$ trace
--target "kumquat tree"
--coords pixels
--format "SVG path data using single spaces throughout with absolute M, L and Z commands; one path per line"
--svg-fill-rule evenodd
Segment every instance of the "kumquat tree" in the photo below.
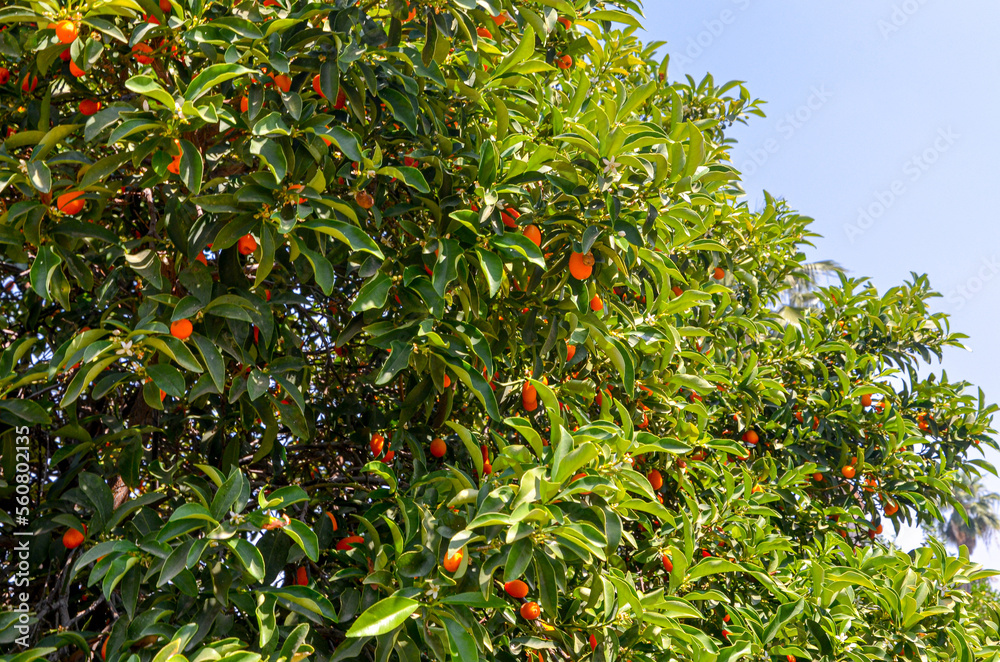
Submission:
M 742 84 L 671 80 L 653 45 L 636 40 L 642 7 L 628 0 L 8 0 L 0 10 L 0 229 L 3 332 L 0 368 L 2 661 L 101 659 L 110 662 L 408 662 L 846 660 L 1000 660 L 1000 618 L 988 598 L 972 598 L 967 586 L 992 574 L 934 541 L 907 554 L 878 535 L 958 509 L 953 487 L 966 476 L 992 470 L 979 451 L 995 442 L 984 394 L 922 366 L 963 340 L 927 302 L 936 295 L 921 276 L 881 294 L 863 279 L 842 277 L 793 321 L 781 315 L 781 298 L 804 268 L 810 221 L 771 196 L 759 211 L 745 204 L 725 131 L 762 111 Z

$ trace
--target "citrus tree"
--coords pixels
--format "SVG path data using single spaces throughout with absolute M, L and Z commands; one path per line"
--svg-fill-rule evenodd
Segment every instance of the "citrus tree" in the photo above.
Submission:
M 997 660 L 998 620 L 993 600 L 963 589 L 992 575 L 933 541 L 908 555 L 887 547 L 877 535 L 905 523 L 930 524 L 947 508 L 963 511 L 952 495 L 962 472 L 992 469 L 976 455 L 993 433 L 984 395 L 920 366 L 962 340 L 927 303 L 935 295 L 923 276 L 881 294 L 864 281 L 840 277 L 795 324 L 776 313 L 788 288 L 803 276 L 810 221 L 771 197 L 760 211 L 744 204 L 726 129 L 762 112 L 741 83 L 667 79 L 667 62 L 635 37 L 642 8 L 628 0 L 266 0 L 262 3 L 194 0 L 13 0 L 0 9 L 0 185 L 4 334 L 0 366 L 3 520 L 6 612 L 0 616 L 5 661 L 102 658 L 110 661 L 513 660 Z

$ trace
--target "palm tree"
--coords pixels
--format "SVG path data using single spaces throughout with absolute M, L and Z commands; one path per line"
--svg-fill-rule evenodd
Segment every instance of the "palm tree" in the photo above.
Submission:
M 979 540 L 988 544 L 1000 529 L 1000 516 L 997 511 L 997 506 L 1000 502 L 1000 494 L 988 492 L 982 482 L 981 477 L 965 474 L 955 485 L 953 496 L 954 502 L 949 516 L 938 524 L 934 533 L 955 546 L 965 545 L 971 555 Z
M 817 307 L 818 298 L 816 291 L 820 278 L 827 279 L 834 275 L 843 274 L 846 270 L 836 262 L 831 260 L 821 261 L 803 264 L 801 270 L 787 276 L 785 280 L 787 287 L 784 291 L 782 305 L 778 314 L 790 323 L 797 324 L 806 310 Z

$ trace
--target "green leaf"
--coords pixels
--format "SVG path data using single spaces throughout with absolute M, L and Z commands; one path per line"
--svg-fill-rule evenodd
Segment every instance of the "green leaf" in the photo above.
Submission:
M 319 554 L 319 546 L 318 539 L 315 532 L 309 527 L 297 519 L 292 519 L 291 523 L 282 528 L 283 532 L 294 540 L 295 542 L 312 561 L 317 561 Z
M 481 450 L 474 440 L 470 432 L 467 428 L 455 421 L 447 420 L 444 424 L 452 429 L 459 437 L 466 449 L 474 464 L 477 474 L 482 475 L 483 465 L 483 460 Z
M 247 392 L 251 401 L 255 401 L 266 393 L 268 389 L 270 380 L 265 374 L 255 367 L 247 377 Z
M 258 602 L 255 611 L 259 632 L 259 644 L 261 648 L 266 650 L 272 648 L 271 643 L 276 642 L 277 626 L 274 610 L 276 599 L 274 595 L 264 595 Z
M 385 88 L 379 92 L 379 96 L 386 104 L 392 113 L 394 118 L 399 122 L 413 135 L 418 135 L 418 131 L 416 123 L 416 114 L 414 110 L 416 105 L 409 97 L 398 91 L 392 88 Z
M 336 622 L 337 616 L 333 606 L 328 599 L 310 587 L 302 586 L 288 586 L 279 588 L 260 588 L 256 591 L 266 594 L 275 596 L 286 608 L 292 609 L 318 623 L 322 623 L 323 619 Z
M 422 193 L 430 193 L 430 188 L 420 170 L 416 168 L 408 166 L 386 166 L 379 169 L 376 173 L 379 175 L 395 177 L 411 187 Z
M 116 356 L 110 356 L 90 365 L 89 369 L 83 369 L 79 370 L 72 380 L 67 388 L 63 398 L 60 402 L 59 407 L 64 409 L 76 401 L 82 392 L 91 382 L 95 378 L 107 367 L 120 359 Z
M 765 644 L 769 643 L 778 633 L 782 627 L 792 619 L 803 611 L 805 604 L 803 599 L 799 599 L 793 603 L 785 603 L 778 608 L 761 637 L 761 642 Z
M 618 339 L 598 333 L 594 333 L 593 338 L 599 348 L 604 351 L 607 357 L 617 369 L 627 395 L 633 396 L 635 383 L 635 367 L 629 347 Z
M 197 194 L 201 190 L 204 166 L 201 154 L 193 144 L 186 140 L 181 140 L 182 157 L 180 163 L 180 179 L 192 194 Z
M 176 305 L 170 319 L 171 322 L 192 317 L 205 306 L 202 303 L 198 298 L 189 295 L 180 300 Z
M 200 373 L 204 369 L 198 362 L 194 355 L 184 342 L 171 336 L 163 336 L 160 338 L 149 338 L 146 343 L 151 343 L 156 342 L 161 343 L 167 347 L 173 355 L 175 361 L 183 368 L 192 372 Z
M 315 280 L 325 295 L 329 296 L 333 292 L 334 276 L 333 268 L 329 261 L 326 257 L 307 248 L 304 242 L 295 237 L 295 245 L 302 255 L 306 257 L 313 269 Z
M 260 138 L 252 140 L 250 144 L 250 152 L 260 157 L 279 183 L 283 181 L 287 173 L 288 166 L 284 151 L 281 146 L 276 140 Z
M 681 598 L 673 597 L 663 599 L 665 600 L 656 606 L 656 611 L 664 616 L 671 618 L 689 618 L 700 619 L 705 618 L 703 614 L 686 600 Z M 650 612 L 648 610 L 644 613 L 644 617 L 648 616 Z
M 594 243 L 601 233 L 601 226 L 591 224 L 587 227 L 583 234 L 581 252 L 585 254 L 590 252 Z
M 170 516 L 169 520 L 170 522 L 188 519 L 194 519 L 203 520 L 217 525 L 218 521 L 205 506 L 199 503 L 185 503 L 176 509 Z
M 873 591 L 877 589 L 868 577 L 859 571 L 847 568 L 831 568 L 826 571 L 826 581 L 828 585 L 843 583 L 849 585 L 861 586 Z
M 705 155 L 705 143 L 704 138 L 701 132 L 694 123 L 689 121 L 687 124 L 689 139 L 690 139 L 687 156 L 684 169 L 682 173 L 684 177 L 689 177 L 693 175 L 697 169 L 702 165 Z
M 224 225 L 217 233 L 213 239 L 213 250 L 221 251 L 231 247 L 237 244 L 240 238 L 256 230 L 259 230 L 260 224 L 259 220 L 253 217 L 242 216 L 238 216 Z
M 58 650 L 56 647 L 42 647 L 40 648 L 31 648 L 9 658 L 9 662 L 33 662 L 37 660 L 45 658 Z
M 480 371 L 464 361 L 458 361 L 449 356 L 440 356 L 459 377 L 467 387 L 471 388 L 473 392 L 484 407 L 491 418 L 496 421 L 502 421 L 495 395 L 489 384 L 483 377 Z
M 404 577 L 413 578 L 419 578 L 427 575 L 437 567 L 437 559 L 433 553 L 427 548 L 419 545 L 417 549 L 403 553 L 399 558 L 397 564 L 399 574 Z
M 558 467 L 558 473 L 553 476 L 553 481 L 557 483 L 562 483 L 572 475 L 576 474 L 581 468 L 585 466 L 598 456 L 599 450 L 596 445 L 587 441 L 565 455 L 561 460 Z
M 290 131 L 281 114 L 275 111 L 268 114 L 259 119 L 254 125 L 251 130 L 252 134 L 256 136 L 290 136 Z M 256 153 L 251 147 L 251 152 Z
M 254 40 L 263 39 L 264 35 L 257 27 L 254 23 L 245 19 L 233 16 L 223 16 L 221 17 L 213 17 L 211 27 L 216 28 L 225 28 L 241 36 Z
M 260 552 L 255 546 L 245 539 L 239 538 L 238 539 L 226 541 L 228 545 L 235 553 L 241 564 L 250 576 L 257 581 L 263 581 L 265 574 L 264 559 Z
M 118 459 L 118 471 L 126 485 L 134 489 L 140 487 L 140 474 L 144 450 L 140 439 L 136 438 L 126 444 L 122 449 Z
M 508 250 L 512 254 L 521 256 L 531 263 L 544 269 L 546 265 L 545 260 L 539 248 L 529 239 L 520 233 L 514 232 L 507 232 L 500 236 L 491 238 L 491 242 L 495 247 Z
M 368 280 L 360 290 L 355 300 L 350 306 L 349 310 L 356 313 L 377 308 L 382 308 L 386 303 L 390 289 L 392 285 L 392 279 L 387 275 L 383 273 L 379 273 L 372 278 Z
M 156 288 L 159 289 L 163 287 L 163 280 L 161 272 L 162 266 L 158 255 L 153 251 L 149 249 L 144 249 L 132 254 L 126 254 L 125 257 L 126 262 L 134 271 L 147 280 Z
M 127 89 L 155 100 L 162 104 L 172 112 L 175 110 L 175 102 L 173 96 L 168 92 L 154 79 L 145 75 L 138 75 L 131 78 L 124 83 Z
M 721 649 L 715 662 L 735 662 L 751 654 L 752 648 L 750 642 L 739 642 L 730 646 Z
M 204 361 L 210 376 L 220 394 L 224 389 L 226 377 L 225 374 L 225 367 L 222 356 L 217 347 L 207 338 L 198 334 L 192 334 L 191 339 L 197 347 Z
M 607 21 L 625 24 L 642 30 L 642 24 L 631 14 L 627 12 L 615 10 L 599 10 L 591 12 L 586 15 L 586 20 L 597 21 Z
M 213 87 L 224 81 L 254 73 L 254 70 L 235 64 L 214 64 L 207 67 L 192 80 L 184 93 L 184 97 L 188 102 L 193 102 L 205 94 Z M 223 24 L 232 28 L 232 24 Z
M 370 238 L 363 230 L 356 226 L 343 222 L 330 219 L 318 219 L 300 223 L 298 227 L 304 229 L 311 229 L 332 236 L 347 245 L 353 250 L 367 252 L 383 260 L 384 256 L 377 243 Z
M 331 59 L 326 59 L 320 66 L 320 88 L 324 96 L 328 100 L 335 100 L 339 97 L 340 85 L 339 74 L 337 62 Z
M 296 660 L 301 659 L 314 651 L 313 647 L 306 643 L 306 639 L 309 634 L 309 626 L 305 623 L 301 623 L 292 630 L 283 643 L 277 659 L 282 660 Z
M 169 365 L 157 364 L 146 367 L 147 373 L 157 387 L 175 398 L 183 398 L 186 391 L 185 379 L 179 370 Z
M 704 379 L 696 375 L 684 374 L 674 374 L 669 382 L 703 394 L 710 393 L 715 390 L 711 383 Z
M 383 385 L 389 383 L 399 372 L 407 367 L 413 350 L 413 344 L 405 341 L 393 341 L 390 345 L 391 349 L 391 353 L 384 363 L 375 381 L 375 385 Z
M 956 658 L 956 662 L 974 662 L 975 656 L 968 640 L 963 632 L 952 625 L 945 630 L 957 654 Z
M 339 126 L 330 129 L 325 133 L 334 143 L 343 154 L 353 161 L 359 162 L 363 161 L 363 156 L 360 146 L 360 140 L 356 134 L 349 130 Z
M 29 180 L 34 188 L 42 193 L 48 193 L 51 189 L 52 182 L 51 179 L 51 173 L 47 165 L 41 161 L 29 161 L 26 165 Z
M 163 564 L 156 585 L 158 587 L 165 586 L 186 569 L 187 557 L 194 540 L 190 540 L 175 547 Z
M 432 281 L 435 290 L 440 297 L 444 296 L 450 283 L 458 278 L 458 263 L 463 254 L 460 244 L 452 239 L 440 239 L 438 243 L 438 257 L 433 269 Z
M 92 16 L 85 18 L 82 22 L 107 35 L 119 41 L 124 44 L 128 43 L 128 39 L 125 36 L 114 24 L 107 20 Z
M 226 513 L 236 505 L 243 489 L 243 476 L 238 470 L 234 470 L 229 474 L 216 493 L 211 504 L 211 515 L 217 520 L 222 520 L 226 515 Z M 240 507 L 235 510 L 241 510 Z
M 6 421 L 15 428 L 26 423 L 30 425 L 47 425 L 51 424 L 51 418 L 42 406 L 35 401 L 24 399 L 16 400 L 2 399 L 0 403 L 0 418 Z M 11 421 L 7 413 L 17 420 Z
M 534 547 L 530 535 L 514 541 L 511 545 L 504 568 L 503 579 L 505 583 L 521 577 L 529 566 L 534 555 Z
M 261 507 L 265 509 L 281 510 L 294 504 L 309 500 L 308 493 L 302 488 L 296 485 L 281 487 L 264 497 L 262 493 L 259 497 Z
M 93 141 L 108 127 L 116 122 L 120 119 L 120 114 L 124 111 L 131 110 L 132 106 L 114 105 L 100 111 L 88 119 L 85 125 L 84 132 L 84 140 L 89 143 Z M 126 153 L 130 159 L 132 154 Z
M 496 596 L 484 597 L 482 593 L 478 592 L 466 592 L 447 596 L 440 599 L 440 604 L 459 605 L 476 608 L 491 609 L 503 609 L 507 607 L 507 603 L 502 599 Z
M 734 572 L 741 572 L 745 569 L 737 564 L 721 558 L 714 557 L 710 557 L 702 560 L 692 567 L 687 576 L 687 581 L 692 581 L 699 578 L 716 574 Z
M 96 521 L 91 534 L 95 535 L 103 531 L 104 526 L 111 518 L 114 508 L 113 496 L 106 482 L 101 477 L 89 472 L 80 473 L 79 481 L 81 489 L 93 506 L 96 516 Z
M 63 260 L 51 247 L 47 245 L 40 248 L 32 265 L 30 272 L 30 281 L 33 289 L 43 299 L 50 300 L 49 290 L 49 286 L 54 274 Z
M 485 188 L 490 188 L 496 180 L 500 157 L 495 143 L 491 140 L 484 140 L 480 150 L 480 157 L 478 175 L 478 179 L 481 185 Z
M 500 77 L 514 66 L 524 61 L 535 52 L 535 30 L 530 26 L 527 25 L 517 47 L 503 59 L 493 72 L 492 79 L 496 79 Z
M 475 639 L 465 627 L 459 621 L 446 617 L 443 620 L 446 627 L 453 652 L 457 653 L 457 657 L 460 662 L 478 662 L 479 658 L 477 643 Z
M 494 297 L 502 284 L 503 274 L 503 262 L 497 255 L 482 248 L 477 247 L 476 251 L 479 257 L 483 275 L 486 277 L 489 290 L 490 297 Z
M 83 177 L 78 186 L 79 189 L 84 189 L 103 181 L 109 176 L 116 172 L 128 161 L 132 158 L 133 154 L 128 151 L 123 151 L 118 153 L 109 155 L 102 158 L 93 164 L 87 167 Z
M 376 603 L 363 612 L 347 632 L 345 637 L 364 637 L 378 636 L 390 632 L 400 626 L 421 606 L 419 602 L 402 596 L 391 596 Z
M 130 136 L 140 132 L 157 133 L 163 133 L 164 125 L 158 122 L 150 121 L 146 119 L 134 118 L 125 121 L 115 129 L 113 130 L 108 139 L 107 145 L 112 146 Z

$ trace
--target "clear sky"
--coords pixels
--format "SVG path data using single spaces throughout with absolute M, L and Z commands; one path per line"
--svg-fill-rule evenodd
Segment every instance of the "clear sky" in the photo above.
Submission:
M 730 130 L 740 144 L 732 151 L 752 207 L 760 207 L 764 189 L 816 221 L 812 229 L 824 236 L 808 254 L 811 260 L 834 259 L 854 277 L 869 276 L 880 291 L 901 283 L 913 272 L 926 273 L 941 296 L 934 308 L 951 315 L 952 329 L 967 334 L 970 351 L 948 351 L 942 364 L 951 380 L 964 379 L 983 388 L 989 402 L 1000 402 L 1000 337 L 1000 225 L 985 193 L 998 190 L 995 156 L 1000 150 L 1000 127 L 994 117 L 1000 96 L 1000 43 L 996 39 L 1000 3 L 983 0 L 845 0 L 834 2 L 766 2 L 762 0 L 645 0 L 647 39 L 667 41 L 670 79 L 713 73 L 717 83 L 741 79 L 754 97 L 765 100 L 768 117 Z M 977 548 L 972 558 L 993 568 L 1000 568 L 1000 540 Z M 920 543 L 921 533 L 904 530 L 897 541 L 906 549 Z M 1000 493 L 1000 480 L 989 475 L 987 485 Z M 990 453 L 988 460 L 1000 465 L 1000 455 Z

